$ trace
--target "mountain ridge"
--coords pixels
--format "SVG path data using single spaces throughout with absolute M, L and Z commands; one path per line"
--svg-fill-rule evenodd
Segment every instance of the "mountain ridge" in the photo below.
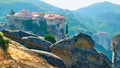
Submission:
M 91 17 L 95 15 L 100 13 L 113 12 L 117 12 L 119 10 L 120 12 L 120 9 L 118 9 L 120 6 L 120 5 L 114 4 L 110 2 L 99 2 L 101 3 L 96 3 L 83 8 L 78 9 L 73 11 L 73 12 L 78 13 L 82 15 L 82 14 L 89 17 Z M 89 11 L 89 12 L 88 13 L 88 11 Z M 86 14 L 85 15 L 85 13 L 86 13 Z M 89 16 L 89 15 L 90 15 L 91 16 Z

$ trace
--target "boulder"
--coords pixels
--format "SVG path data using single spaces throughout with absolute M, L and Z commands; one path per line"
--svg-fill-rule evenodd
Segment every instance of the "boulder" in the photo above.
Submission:
M 49 47 L 52 43 L 49 42 L 43 39 L 39 38 L 40 37 L 28 36 L 28 37 L 24 37 L 22 39 L 25 45 L 27 46 L 27 45 L 30 45 L 30 46 L 28 46 L 30 48 L 31 45 L 31 48 L 34 48 L 34 49 L 40 49 L 40 50 L 44 50 L 44 51 L 50 51 Z
M 113 68 L 120 68 L 120 34 L 118 35 L 116 35 L 112 40 L 112 44 L 113 56 L 112 55 L 113 59 Z
M 4 30 L 1 32 L 5 35 L 4 36 L 9 38 L 24 45 L 25 46 L 31 49 L 37 49 L 46 51 L 50 51 L 49 47 L 52 43 L 49 42 L 43 39 L 44 38 L 33 34 L 22 31 L 18 30 L 6 30 L 8 29 Z
M 31 49 L 31 50 L 39 55 L 39 57 L 40 57 L 46 60 L 47 62 L 48 63 L 54 66 L 55 67 L 62 68 L 66 68 L 65 64 L 64 63 L 60 57 L 56 56 L 56 55 L 49 52 L 38 50 Z
M 67 67 L 70 68 L 111 68 L 112 63 L 109 60 L 106 56 L 96 51 L 94 48 L 95 43 L 94 42 L 91 37 L 85 34 L 81 33 L 80 33 L 72 38 L 65 39 L 58 42 L 50 46 L 51 52 L 60 57 L 60 59 L 61 57 Z
M 13 38 L 23 39 L 22 38 L 22 37 L 31 36 L 33 36 L 38 37 L 35 35 L 24 31 L 16 30 L 12 30 L 6 29 L 1 32 L 6 36 Z

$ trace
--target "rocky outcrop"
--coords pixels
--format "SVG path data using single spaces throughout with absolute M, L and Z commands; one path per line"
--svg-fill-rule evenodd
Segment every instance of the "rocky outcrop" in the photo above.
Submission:
M 113 55 L 113 68 L 120 68 L 120 34 L 116 36 L 115 36 L 112 41 L 112 45 Z
M 56 67 L 62 68 L 66 68 L 65 64 L 64 63 L 61 58 L 57 56 L 54 54 L 48 52 L 37 50 L 33 50 L 32 48 L 32 51 L 38 54 L 40 58 L 41 57 L 44 59 L 50 64 Z
M 20 43 L 21 44 L 28 47 L 29 48 L 36 49 L 40 49 L 38 50 L 32 50 L 32 53 L 37 53 L 38 55 L 39 56 L 46 60 L 48 63 L 56 67 L 63 68 L 109 68 L 113 67 L 111 66 L 112 64 L 106 56 L 101 53 L 97 52 L 94 48 L 95 43 L 94 42 L 91 37 L 85 34 L 81 33 L 80 33 L 72 38 L 68 38 L 57 42 L 58 43 L 52 44 L 49 42 L 45 40 L 39 36 L 33 35 L 35 34 L 31 34 L 21 31 L 14 31 L 8 30 L 4 30 L 2 31 L 5 36 Z M 52 53 L 46 52 L 44 51 L 49 51 Z M 43 51 L 38 51 L 40 50 L 45 50 Z
M 38 37 L 36 35 L 28 33 L 24 31 L 16 30 L 10 30 L 6 29 L 2 31 L 6 37 L 7 35 L 12 36 L 13 36 L 19 39 L 22 39 L 22 37 L 31 36 L 33 36 Z
M 91 37 L 85 34 L 81 33 L 77 35 L 72 38 L 65 39 L 54 44 L 50 46 L 51 52 L 55 54 L 61 58 L 62 58 L 62 59 L 67 67 L 70 68 L 111 68 L 111 64 L 112 65 L 108 58 L 104 55 L 102 53 L 98 53 L 94 48 L 95 43 L 94 42 L 91 38 Z
M 57 41 L 65 38 L 66 37 L 64 28 L 64 24 L 66 20 L 67 19 L 63 16 L 59 14 L 51 13 L 45 13 L 35 12 L 31 12 L 28 10 L 23 10 L 20 12 L 16 12 L 15 14 L 11 15 L 8 14 L 6 17 L 8 22 L 8 28 L 10 28 L 20 30 L 30 31 L 41 36 L 43 36 L 49 33 L 50 34 L 54 35 L 56 40 L 57 40 Z M 31 28 L 33 27 L 34 29 Z M 36 15 L 37 13 L 37 17 Z
M 1 23 L 0 21 L 0 31 L 1 31 L 7 27 L 5 23 Z
M 97 32 L 99 33 L 94 33 L 92 36 L 96 43 L 97 44 L 103 47 L 103 48 L 107 50 L 111 50 L 111 45 L 110 47 L 111 41 L 109 34 L 106 32 Z
M 23 40 L 25 44 L 29 45 L 34 46 L 34 49 L 40 49 L 41 50 L 50 51 L 49 48 L 49 47 L 52 43 L 49 42 L 43 39 L 41 39 L 37 37 L 31 36 L 27 36 L 29 37 L 23 37 L 22 40 Z M 33 47 L 32 46 L 32 48 L 33 48 Z M 38 48 L 36 48 L 36 47 L 37 47 Z
M 12 31 L 14 30 L 4 30 L 1 32 L 5 35 L 4 36 L 9 38 L 22 44 L 29 48 L 42 50 L 46 51 L 50 51 L 49 48 L 49 47 L 51 44 L 51 43 L 43 39 L 42 37 L 34 35 L 35 34 L 31 34 L 23 31 L 16 30 Z
M 29 49 L 25 47 L 19 43 L 15 42 L 16 41 L 11 40 L 9 44 L 9 49 L 8 47 L 7 53 L 5 52 L 0 48 L 0 68 L 66 68 L 64 63 L 61 59 L 61 58 L 51 53 L 43 51 L 37 50 Z

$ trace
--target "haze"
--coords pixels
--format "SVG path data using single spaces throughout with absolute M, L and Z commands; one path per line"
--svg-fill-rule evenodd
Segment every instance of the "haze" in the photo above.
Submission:
M 117 4 L 119 4 L 120 6 L 120 0 L 40 0 L 50 4 L 60 8 L 65 9 L 73 10 L 78 9 L 84 7 L 85 7 L 94 3 L 107 1 L 110 2 Z

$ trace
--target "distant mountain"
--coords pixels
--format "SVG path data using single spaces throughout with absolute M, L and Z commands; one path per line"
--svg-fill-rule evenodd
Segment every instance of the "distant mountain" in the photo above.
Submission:
M 120 20 L 120 13 L 116 13 L 109 12 L 105 13 L 102 13 L 95 16 L 94 19 L 95 19 L 101 22 L 110 23 L 108 24 L 113 23 L 119 24 Z
M 0 9 L 3 10 L 0 14 L 2 15 L 6 15 L 6 13 L 7 13 L 12 9 L 16 11 L 21 11 L 22 9 L 26 9 L 32 11 L 36 11 L 45 12 L 49 12 L 47 11 L 52 12 L 65 12 L 61 9 L 46 3 L 39 0 L 31 0 L 27 1 L 27 0 L 26 1 L 24 0 L 20 1 L 22 0 L 10 0 L 12 1 L 6 0 L 7 1 L 2 0 L 0 4 Z
M 100 29 L 100 30 L 105 31 L 110 33 L 108 34 L 111 34 L 113 36 L 116 34 L 120 33 L 120 30 L 118 30 L 120 26 L 120 13 L 117 13 L 109 12 L 107 13 L 102 13 L 95 16 L 94 19 L 95 20 L 99 23 L 97 24 L 105 24 L 103 26 L 105 27 L 101 28 Z
M 101 3 L 96 3 L 87 7 L 72 11 L 78 16 L 78 19 L 83 19 L 78 21 L 85 23 L 83 24 L 87 26 L 85 27 L 87 27 L 91 30 L 97 31 L 100 32 L 98 31 L 108 32 L 111 36 L 115 36 L 114 35 L 119 33 L 120 31 L 120 30 L 116 30 L 120 27 L 120 22 L 119 24 L 120 20 L 120 5 L 118 5 L 108 2 L 99 2 Z M 84 18 L 84 19 L 80 17 L 83 16 Z
M 96 16 L 96 15 L 101 13 L 112 12 L 116 13 L 120 12 L 120 5 L 118 5 L 108 2 L 99 2 L 101 3 L 96 3 L 87 7 L 78 9 L 73 11 L 74 12 L 80 15 L 85 15 L 83 16 L 91 17 Z

